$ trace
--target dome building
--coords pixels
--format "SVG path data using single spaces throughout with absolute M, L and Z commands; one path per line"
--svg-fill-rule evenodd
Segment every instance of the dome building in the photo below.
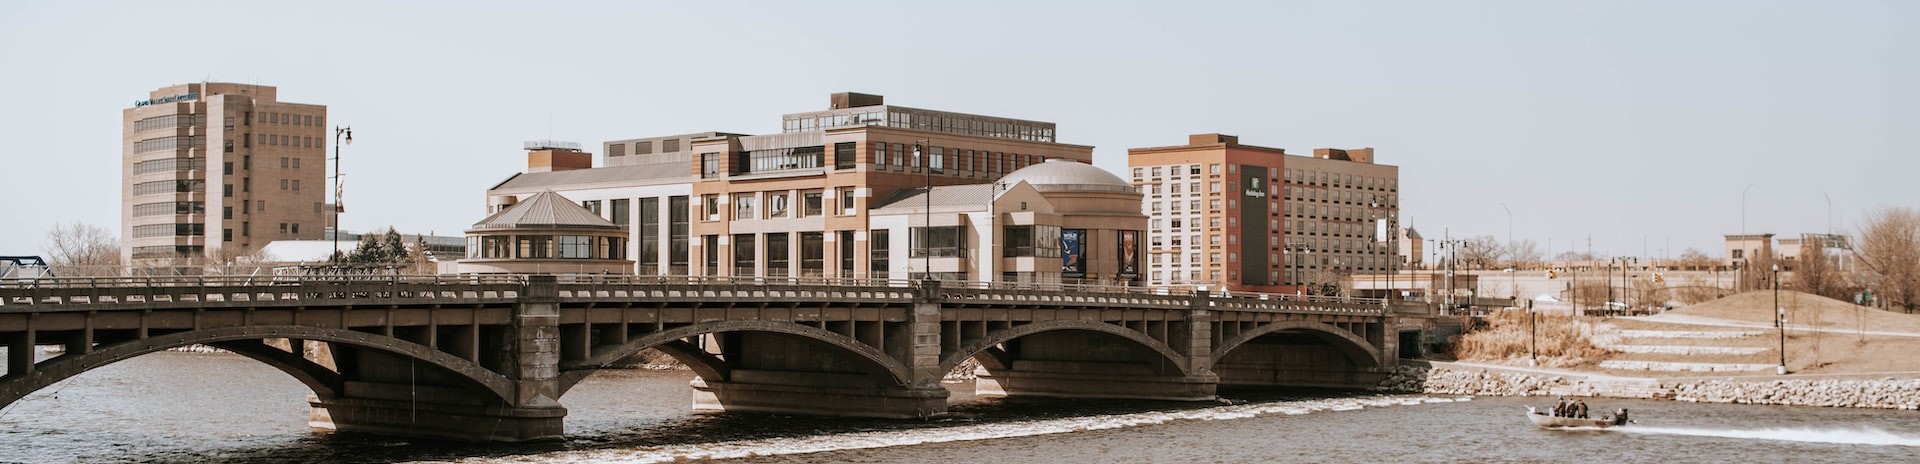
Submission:
M 867 237 L 877 277 L 883 264 L 889 278 L 919 279 L 930 274 L 934 279 L 992 282 L 1140 285 L 1143 266 L 1143 234 L 1147 221 L 1140 209 L 1142 195 L 1127 181 L 1093 165 L 1067 159 L 1052 159 L 1010 172 L 995 183 L 901 190 L 870 211 L 873 226 Z
M 459 261 L 460 273 L 622 274 L 632 274 L 633 263 L 626 255 L 627 230 L 556 193 L 547 191 L 507 204 L 499 211 L 476 223 L 467 230 L 467 257 Z

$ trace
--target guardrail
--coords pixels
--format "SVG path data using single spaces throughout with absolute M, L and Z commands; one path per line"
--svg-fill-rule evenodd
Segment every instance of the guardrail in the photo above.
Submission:
M 236 275 L 214 276 L 55 277 L 0 280 L 0 305 L 125 303 L 130 302 L 243 301 L 358 298 L 445 298 L 465 295 L 501 297 L 530 285 L 532 274 L 445 274 L 441 275 L 341 274 L 337 275 Z M 635 287 L 676 288 L 672 295 L 723 295 L 730 298 L 764 295 L 782 288 L 812 297 L 857 294 L 859 298 L 901 298 L 924 287 L 936 290 L 941 298 L 1007 301 L 1170 306 L 1186 305 L 1196 293 L 1193 289 L 1092 284 L 1032 283 L 805 277 L 642 276 L 603 274 L 555 274 L 558 289 L 569 298 L 662 296 L 670 294 Z M 1387 310 L 1384 299 L 1302 295 L 1229 293 L 1209 294 L 1210 306 L 1219 309 L 1385 315 Z

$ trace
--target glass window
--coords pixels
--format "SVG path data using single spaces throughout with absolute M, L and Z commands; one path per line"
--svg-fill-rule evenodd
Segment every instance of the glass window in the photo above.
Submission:
M 803 204 L 801 216 L 817 216 L 822 215 L 823 208 L 822 193 L 820 190 L 802 192 L 803 200 Z
M 890 277 L 890 244 L 889 229 L 875 229 L 870 231 L 868 240 L 870 259 L 869 257 L 870 269 L 869 277 L 876 279 L 885 279 Z
M 852 215 L 856 214 L 855 209 L 855 204 L 854 187 L 838 187 L 837 194 L 841 212 L 842 215 Z
M 594 237 L 586 236 L 559 236 L 557 239 L 559 258 L 568 259 L 588 259 L 593 258 L 593 251 Z
M 719 195 L 715 194 L 707 194 L 702 196 L 702 200 L 705 207 L 705 215 L 708 220 L 718 220 L 720 214 Z
M 734 276 L 755 276 L 755 258 L 755 234 L 733 234 L 732 239 Z
M 930 254 L 935 257 L 949 257 L 964 256 L 966 249 L 964 226 L 943 226 L 932 228 L 930 239 L 927 227 L 916 227 L 912 229 L 912 257 L 924 257 Z
M 615 224 L 624 226 L 630 223 L 630 199 L 615 199 L 610 202 L 612 217 Z
M 800 237 L 801 271 L 801 277 L 824 277 L 824 234 L 820 232 L 801 232 Z
M 783 218 L 788 216 L 789 202 L 789 192 L 779 192 L 769 193 L 767 209 L 769 218 Z
M 748 193 L 746 194 L 735 194 L 732 200 L 735 211 L 734 218 L 736 220 L 757 219 L 756 213 L 757 197 L 755 194 Z
M 790 250 L 789 235 L 785 233 L 767 233 L 766 238 L 766 247 L 767 263 L 766 276 L 771 277 L 787 277 L 789 273 L 789 262 Z
M 690 198 L 686 196 L 671 196 L 669 200 L 669 263 L 671 267 L 670 272 L 674 275 L 687 275 L 690 271 L 690 230 L 689 217 L 691 213 Z M 643 218 L 651 217 L 652 208 L 648 206 L 647 200 L 643 200 Z

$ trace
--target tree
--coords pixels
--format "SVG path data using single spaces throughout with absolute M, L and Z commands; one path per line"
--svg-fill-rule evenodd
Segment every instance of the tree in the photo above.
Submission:
M 113 233 L 104 228 L 89 224 L 76 222 L 67 224 L 57 224 L 48 234 L 48 243 L 43 250 L 55 276 L 104 276 L 119 275 L 122 265 L 119 241 Z
M 1484 268 L 1488 265 L 1498 262 L 1505 254 L 1505 248 L 1500 242 L 1490 235 L 1486 235 L 1466 239 L 1460 248 L 1458 259 L 1464 265 L 1473 268 Z
M 1800 291 L 1842 300 L 1849 300 L 1849 294 L 1840 271 L 1826 251 L 1827 245 L 1824 240 L 1806 240 L 1802 245 L 1792 280 L 1793 288 Z
M 1875 293 L 1876 298 L 1906 313 L 1912 313 L 1920 309 L 1920 212 L 1910 208 L 1892 207 L 1868 213 L 1859 226 L 1859 239 L 1852 249 L 1870 290 Z
M 1511 243 L 1504 252 L 1507 266 L 1518 270 L 1538 267 L 1542 262 L 1544 255 L 1537 243 L 1530 239 L 1523 239 Z
M 1678 269 L 1687 270 L 1705 270 L 1710 269 L 1716 266 L 1715 260 L 1699 250 L 1694 248 L 1690 248 L 1682 252 L 1676 263 Z
M 391 227 L 385 234 L 380 235 L 368 234 L 362 235 L 359 243 L 354 250 L 345 256 L 345 262 L 353 264 L 405 264 L 409 256 L 409 252 L 401 236 Z

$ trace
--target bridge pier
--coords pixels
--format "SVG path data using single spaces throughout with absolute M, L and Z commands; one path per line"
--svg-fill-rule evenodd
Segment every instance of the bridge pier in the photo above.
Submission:
M 785 413 L 794 414 L 907 419 L 922 419 L 946 414 L 949 391 L 937 386 L 931 388 L 899 387 L 878 388 L 864 375 L 827 374 L 771 371 L 734 371 L 731 382 L 710 382 L 696 378 L 691 384 L 696 391 L 693 402 L 694 410 Z
M 309 399 L 313 410 L 309 423 L 314 429 L 468 441 L 491 441 L 514 442 L 562 438 L 564 431 L 563 420 L 568 411 L 560 407 L 537 407 L 531 408 L 461 404 L 427 403 L 408 401 L 344 398 L 322 399 Z

